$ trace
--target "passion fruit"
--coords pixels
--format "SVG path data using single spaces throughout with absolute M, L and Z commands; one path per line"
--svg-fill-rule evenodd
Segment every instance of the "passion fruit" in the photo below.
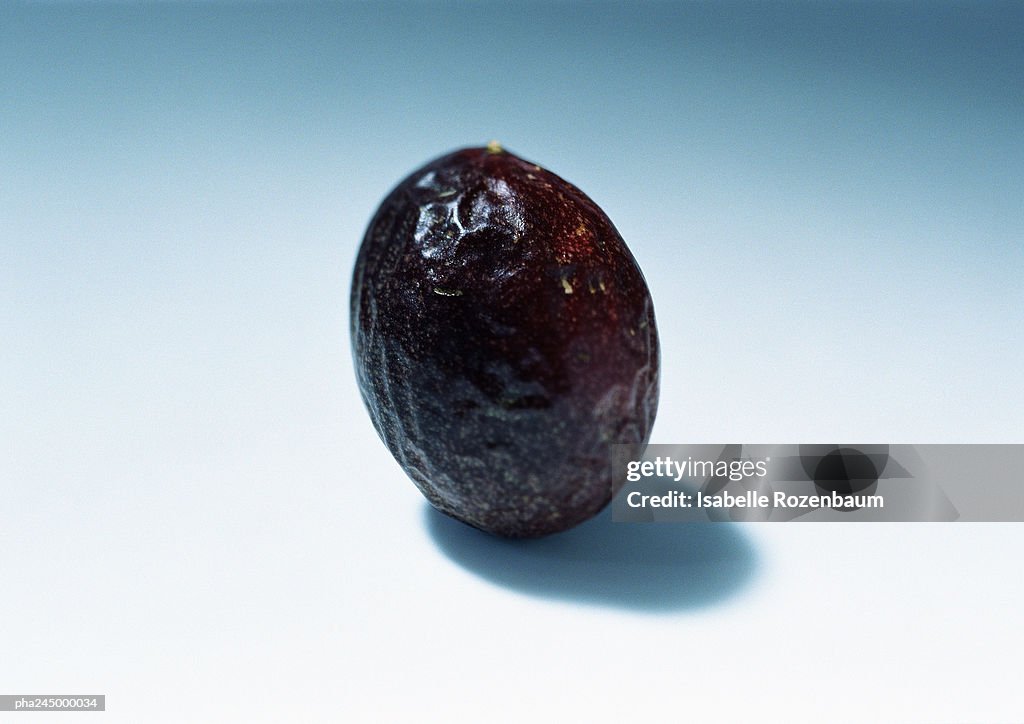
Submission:
M 351 292 L 351 342 L 359 389 L 377 432 L 411 479 L 435 508 L 472 526 L 505 537 L 536 537 L 565 530 L 597 514 L 623 485 L 612 476 L 611 444 L 634 445 L 639 456 L 649 439 L 658 404 L 659 348 L 652 300 L 640 268 L 608 216 L 586 195 L 566 180 L 493 144 L 465 149 L 437 158 L 405 178 L 382 202 L 367 229 L 356 262 Z

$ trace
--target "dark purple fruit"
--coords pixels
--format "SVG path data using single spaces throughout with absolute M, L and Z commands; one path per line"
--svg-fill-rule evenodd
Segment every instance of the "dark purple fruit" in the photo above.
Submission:
M 351 297 L 351 335 L 359 388 L 378 433 L 413 481 L 436 508 L 468 524 L 505 537 L 536 537 L 568 529 L 600 512 L 623 483 L 611 476 L 611 444 L 627 443 L 641 451 L 649 438 L 658 400 L 659 352 L 652 301 L 641 271 L 611 221 L 594 202 L 569 182 L 492 144 L 485 148 L 464 149 L 438 159 L 410 175 L 386 197 L 369 225 L 356 262 Z

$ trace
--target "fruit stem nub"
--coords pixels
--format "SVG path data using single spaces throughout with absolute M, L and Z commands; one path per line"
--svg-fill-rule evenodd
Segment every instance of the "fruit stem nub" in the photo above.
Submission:
M 492 140 L 488 142 L 486 149 L 488 153 L 493 154 L 497 154 L 505 152 L 498 140 Z

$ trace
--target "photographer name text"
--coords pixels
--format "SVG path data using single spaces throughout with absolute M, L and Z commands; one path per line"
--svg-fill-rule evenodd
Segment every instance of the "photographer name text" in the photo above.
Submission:
M 884 508 L 884 501 L 882 495 L 843 495 L 836 493 L 813 495 L 799 495 L 776 491 L 770 495 L 750 490 L 739 494 L 724 492 L 709 495 L 702 492 L 690 493 L 679 491 L 671 491 L 658 495 L 648 495 L 635 491 L 628 494 L 626 501 L 630 508 L 702 508 L 706 509 L 723 508 L 789 508 L 808 509 L 831 508 Z

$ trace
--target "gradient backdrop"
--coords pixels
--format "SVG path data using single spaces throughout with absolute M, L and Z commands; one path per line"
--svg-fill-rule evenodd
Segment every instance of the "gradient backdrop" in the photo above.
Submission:
M 107 693 L 106 721 L 338 721 L 590 717 L 769 719 L 1013 720 L 1024 704 L 1015 678 L 1021 647 L 1020 525 L 724 526 L 714 532 L 591 528 L 573 538 L 524 551 L 481 541 L 424 512 L 423 501 L 375 436 L 355 388 L 347 337 L 348 286 L 358 241 L 379 200 L 409 171 L 450 149 L 493 139 L 578 184 L 610 214 L 646 273 L 656 305 L 665 366 L 655 442 L 1024 442 L 1024 10 L 1019 3 L 795 4 L 4 4 L 0 9 L 0 639 L 0 693 Z

